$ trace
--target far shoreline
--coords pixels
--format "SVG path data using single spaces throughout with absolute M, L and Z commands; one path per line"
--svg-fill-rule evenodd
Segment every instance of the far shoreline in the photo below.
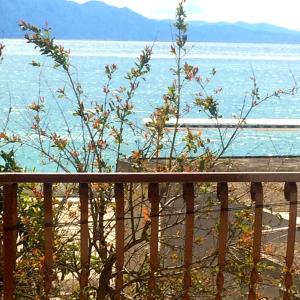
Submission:
M 279 43 L 269 42 L 263 41 L 265 42 L 258 42 L 236 41 L 202 41 L 197 40 L 193 41 L 187 41 L 187 45 L 199 44 L 216 45 L 226 45 L 230 44 L 235 45 L 243 45 L 248 46 L 255 45 L 266 46 L 271 45 L 283 47 L 285 46 L 287 47 L 292 45 L 296 46 L 300 46 L 300 41 L 299 43 L 291 42 L 283 42 Z M 75 42 L 81 41 L 83 42 L 87 41 L 94 42 L 109 42 L 122 43 L 126 42 L 133 43 L 146 43 L 150 45 L 158 43 L 164 44 L 168 44 L 172 43 L 172 40 L 125 40 L 102 39 L 98 39 L 88 38 L 90 39 L 82 38 L 64 38 L 54 37 L 58 42 L 62 41 Z M 24 37 L 0 37 L 0 41 L 15 41 L 24 40 Z

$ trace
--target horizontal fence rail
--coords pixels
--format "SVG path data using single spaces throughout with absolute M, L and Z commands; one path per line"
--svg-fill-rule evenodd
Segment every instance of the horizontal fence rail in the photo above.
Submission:
M 226 267 L 227 245 L 230 225 L 229 214 L 229 199 L 230 191 L 227 184 L 244 182 L 250 184 L 249 198 L 254 205 L 252 250 L 251 255 L 252 267 L 248 275 L 249 283 L 247 299 L 258 299 L 257 287 L 259 282 L 259 264 L 262 258 L 262 244 L 264 196 L 263 182 L 276 182 L 284 183 L 284 196 L 289 208 L 289 214 L 285 263 L 285 271 L 282 290 L 284 299 L 292 299 L 293 271 L 297 222 L 297 182 L 300 182 L 300 172 L 284 172 L 278 173 L 266 172 L 218 173 L 103 173 L 99 174 L 91 173 L 38 174 L 34 173 L 0 173 L 0 183 L 3 187 L 3 280 L 2 299 L 7 300 L 16 299 L 16 281 L 15 274 L 17 261 L 18 219 L 17 203 L 18 185 L 22 183 L 43 183 L 42 197 L 44 205 L 43 221 L 44 239 L 44 264 L 41 270 L 44 289 L 44 299 L 51 299 L 51 291 L 53 287 L 53 276 L 52 271 L 54 264 L 53 199 L 53 183 L 78 183 L 79 215 L 79 249 L 80 261 L 79 284 L 80 291 L 78 299 L 89 299 L 88 292 L 90 273 L 90 264 L 89 257 L 91 253 L 89 226 L 89 213 L 90 185 L 96 183 L 112 183 L 115 205 L 115 254 L 113 263 L 115 267 L 114 293 L 114 299 L 123 299 L 123 289 L 126 284 L 124 256 L 127 250 L 125 241 L 127 233 L 125 210 L 128 205 L 125 195 L 124 188 L 125 184 L 142 183 L 147 185 L 147 195 L 149 203 L 149 211 L 143 211 L 145 222 L 150 233 L 149 241 L 149 276 L 145 284 L 149 291 L 147 299 L 157 299 L 155 293 L 159 284 L 160 254 L 160 220 L 164 215 L 160 213 L 161 194 L 160 183 L 175 183 L 180 184 L 182 191 L 182 202 L 185 208 L 182 213 L 184 221 L 182 284 L 182 299 L 192 299 L 191 292 L 193 288 L 192 271 L 193 259 L 197 254 L 194 249 L 196 213 L 195 204 L 195 183 L 216 183 L 216 197 L 219 206 L 217 244 L 217 271 L 215 277 L 215 299 L 221 299 L 224 291 L 224 275 Z
M 115 183 L 148 183 L 155 182 L 159 183 L 174 182 L 180 183 L 187 182 L 300 182 L 300 172 L 219 172 L 190 172 L 174 173 L 164 172 L 162 173 L 64 173 L 60 174 L 54 173 L 0 173 L 0 183 L 64 183 L 92 183 L 96 182 Z

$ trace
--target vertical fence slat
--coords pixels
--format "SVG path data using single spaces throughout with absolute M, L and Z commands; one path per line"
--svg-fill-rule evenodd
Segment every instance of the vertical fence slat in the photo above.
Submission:
M 116 269 L 117 273 L 116 278 L 116 294 L 115 299 L 122 299 L 121 294 L 123 286 L 123 277 L 124 255 L 124 242 L 125 234 L 124 211 L 125 206 L 124 193 L 124 185 L 121 183 L 115 183 L 115 190 L 116 212 Z
M 218 251 L 218 266 L 219 270 L 216 278 L 216 282 L 217 290 L 215 299 L 218 300 L 222 299 L 222 292 L 224 284 L 224 277 L 223 273 L 226 262 L 227 241 L 228 231 L 228 185 L 225 181 L 217 184 L 217 195 L 221 205 L 220 218 L 219 230 Z
M 248 299 L 251 300 L 257 299 L 256 286 L 258 281 L 259 273 L 258 275 L 257 265 L 260 259 L 261 255 L 261 251 L 262 229 L 263 207 L 263 190 L 262 183 L 258 182 L 252 182 L 251 185 L 251 198 L 255 205 L 255 216 L 254 223 L 253 242 L 252 257 L 253 263 L 253 267 L 251 271 L 250 277 L 249 294 Z
M 0 292 L 0 299 L 4 298 L 3 297 L 3 265 L 3 260 L 4 256 L 3 251 L 3 217 L 2 220 L 0 222 L 0 273 L 1 271 L 0 278 L 0 287 L 1 285 Z
M 193 249 L 194 231 L 194 187 L 193 183 L 183 183 L 183 198 L 186 205 L 185 229 L 185 234 L 184 257 L 184 299 L 190 299 L 189 292 L 191 285 L 192 287 L 192 282 L 191 277 L 190 268 L 192 264 Z
M 3 190 L 4 209 L 3 216 L 3 236 L 4 267 L 4 299 L 11 300 L 15 299 L 15 294 L 16 282 L 14 273 L 16 265 L 16 253 L 17 249 L 16 245 L 17 237 L 17 184 L 10 184 L 8 185 L 4 185 Z
M 159 237 L 158 233 L 159 229 L 159 187 L 158 183 L 150 183 L 148 189 L 148 197 L 151 204 L 151 212 L 150 216 L 151 220 L 151 225 L 150 248 L 150 276 L 148 285 L 150 293 L 149 299 L 156 299 L 150 295 L 155 289 L 156 285 L 155 278 L 155 273 L 157 272 L 159 265 L 159 254 L 158 249 Z
M 89 188 L 87 183 L 81 183 L 79 187 L 80 207 L 80 247 L 81 263 L 80 286 L 80 300 L 84 300 L 88 299 L 88 297 L 86 289 L 88 285 L 89 269 L 89 240 L 88 217 L 88 200 L 89 200 L 88 196 Z
M 44 279 L 45 299 L 47 300 L 49 299 L 49 295 L 51 291 L 52 281 L 53 254 L 53 224 L 52 201 L 52 184 L 46 183 L 44 185 L 44 237 L 45 241 L 44 246 L 44 253 L 45 257 L 44 264 Z
M 296 235 L 296 231 L 297 209 L 297 187 L 296 183 L 292 182 L 286 182 L 284 188 L 285 199 L 289 202 L 289 214 L 288 235 L 287 239 L 286 258 L 286 263 L 285 286 L 285 290 L 283 298 L 284 300 L 288 300 L 292 299 L 291 296 L 290 289 L 293 283 L 293 278 L 291 272 L 291 270 L 294 258 L 295 241 Z

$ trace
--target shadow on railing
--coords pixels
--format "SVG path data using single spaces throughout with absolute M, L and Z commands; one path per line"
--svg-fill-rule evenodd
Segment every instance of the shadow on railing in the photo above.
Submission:
M 214 278 L 215 286 L 214 299 L 225 299 L 228 294 L 224 286 L 224 280 L 227 264 L 228 244 L 231 221 L 228 183 L 250 183 L 250 198 L 254 206 L 253 227 L 250 250 L 251 266 L 248 276 L 247 299 L 258 299 L 258 284 L 260 283 L 259 264 L 262 258 L 263 212 L 264 206 L 263 183 L 273 182 L 284 183 L 284 195 L 289 204 L 289 213 L 285 260 L 285 273 L 281 290 L 283 299 L 292 299 L 293 274 L 293 266 L 297 220 L 297 187 L 296 182 L 300 182 L 300 173 L 123 173 L 101 174 L 38 174 L 2 173 L 0 177 L 0 182 L 3 186 L 3 199 L 4 203 L 3 216 L 3 296 L 5 300 L 16 299 L 16 285 L 17 244 L 18 236 L 18 217 L 17 204 L 18 185 L 25 183 L 43 183 L 43 191 L 42 195 L 44 210 L 44 242 L 41 250 L 44 254 L 43 266 L 41 270 L 43 281 L 43 299 L 50 299 L 53 282 L 52 270 L 54 262 L 53 203 L 53 184 L 60 183 L 74 183 L 79 184 L 80 230 L 80 244 L 79 299 L 88 299 L 88 289 L 90 282 L 90 257 L 91 251 L 89 225 L 90 221 L 90 209 L 89 201 L 90 186 L 95 183 L 107 183 L 113 185 L 114 194 L 113 217 L 115 221 L 114 242 L 111 248 L 114 268 L 113 270 L 110 295 L 115 299 L 123 299 L 128 277 L 124 259 L 129 248 L 127 243 L 128 235 L 127 223 L 133 220 L 125 215 L 126 208 L 130 205 L 126 196 L 125 186 L 129 184 L 143 184 L 147 186 L 149 210 L 140 212 L 148 225 L 147 229 L 150 233 L 146 239 L 149 244 L 149 269 L 147 273 L 146 288 L 146 299 L 156 299 L 155 292 L 159 287 L 161 275 L 161 258 L 164 251 L 162 239 L 161 227 L 169 224 L 161 221 L 164 216 L 161 209 L 162 202 L 167 206 L 168 202 L 162 192 L 168 183 L 179 184 L 182 188 L 182 196 L 176 200 L 185 205 L 184 216 L 180 225 L 184 226 L 183 235 L 183 262 L 181 270 L 182 280 L 182 293 L 178 298 L 188 299 L 195 298 L 191 295 L 193 287 L 193 276 L 197 276 L 197 269 L 193 271 L 194 259 L 198 254 L 198 249 L 195 245 L 196 231 L 195 227 L 197 210 L 195 203 L 195 185 L 201 183 L 217 183 L 216 203 L 219 203 L 218 214 L 217 247 L 215 251 L 216 259 Z M 171 265 L 170 258 L 168 262 L 163 264 Z M 207 299 L 201 296 L 195 299 Z

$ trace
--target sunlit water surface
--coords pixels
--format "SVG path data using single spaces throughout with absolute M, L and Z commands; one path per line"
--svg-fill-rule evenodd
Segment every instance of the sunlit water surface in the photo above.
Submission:
M 238 115 L 246 95 L 250 93 L 253 87 L 251 77 L 255 75 L 262 97 L 279 89 L 290 89 L 295 83 L 300 81 L 300 45 L 249 44 L 201 43 L 194 43 L 189 45 L 190 49 L 184 60 L 199 67 L 200 75 L 207 76 L 213 67 L 218 71 L 207 91 L 222 87 L 223 91 L 218 97 L 220 105 L 220 111 L 224 117 L 229 118 Z M 59 133 L 65 128 L 64 122 L 57 107 L 57 103 L 55 99 L 56 90 L 63 87 L 67 82 L 62 72 L 51 69 L 52 64 L 50 60 L 39 55 L 38 51 L 21 40 L 2 40 L 5 45 L 4 60 L 0 67 L 0 95 L 2 119 L 5 123 L 8 108 L 11 104 L 13 109 L 9 126 L 10 130 L 21 135 L 29 135 L 31 125 L 26 108 L 29 104 L 38 99 L 39 95 L 46 97 L 47 119 Z M 105 81 L 104 72 L 104 65 L 114 63 L 118 65 L 118 70 L 113 81 L 114 88 L 125 84 L 124 75 L 133 65 L 136 58 L 147 43 L 141 42 L 80 41 L 59 41 L 67 48 L 71 49 L 71 56 L 74 69 L 74 76 L 81 82 L 85 96 L 85 101 L 94 100 L 103 101 L 102 87 Z M 155 43 L 153 49 L 153 58 L 151 64 L 151 70 L 137 92 L 133 100 L 135 113 L 133 119 L 142 126 L 142 119 L 149 116 L 155 107 L 159 106 L 162 102 L 162 97 L 173 80 L 170 70 L 174 65 L 169 49 L 170 43 Z M 243 130 L 225 154 L 230 156 L 263 155 L 300 155 L 300 131 L 265 131 Z M 296 95 L 272 99 L 257 107 L 249 117 L 254 118 L 291 118 L 300 119 L 300 96 Z M 44 166 L 42 160 L 36 151 L 28 150 L 18 150 L 18 161 L 30 169 L 53 171 L 52 167 Z M 193 95 L 200 89 L 194 84 L 185 87 L 183 101 L 193 107 Z M 73 120 L 70 101 L 58 100 L 67 117 Z M 212 140 L 212 147 L 218 147 L 218 141 L 217 132 L 211 130 L 203 133 Z M 128 153 L 135 148 L 138 142 L 128 136 L 129 143 L 124 147 L 123 151 Z M 193 109 L 183 117 L 204 117 L 197 110 Z M 43 68 L 34 68 L 29 64 L 33 60 L 42 62 Z M 76 133 L 76 124 L 72 124 Z

